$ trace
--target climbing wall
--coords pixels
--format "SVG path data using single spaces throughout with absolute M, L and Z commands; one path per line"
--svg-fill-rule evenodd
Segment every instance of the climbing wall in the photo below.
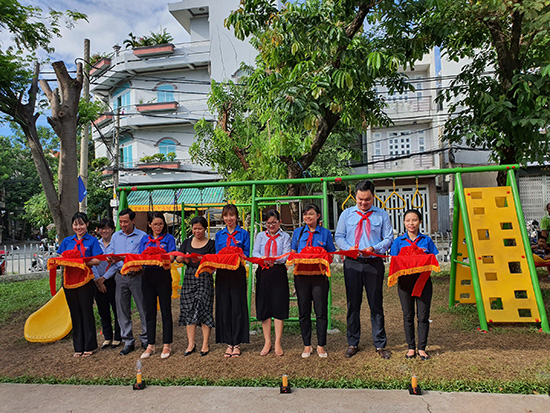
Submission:
M 540 322 L 540 317 L 523 245 L 514 201 L 510 187 L 492 187 L 490 188 L 465 188 L 464 192 L 470 224 L 475 255 L 470 260 L 476 260 L 482 297 L 487 321 L 492 322 Z M 465 250 L 466 244 L 461 241 L 465 238 L 463 229 L 459 239 Z M 457 285 L 461 282 L 457 277 Z M 474 294 L 472 289 L 470 296 Z

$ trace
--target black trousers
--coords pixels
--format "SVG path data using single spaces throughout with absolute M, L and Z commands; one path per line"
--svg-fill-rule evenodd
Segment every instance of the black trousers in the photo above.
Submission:
M 429 329 L 429 319 L 431 302 L 433 291 L 433 286 L 430 278 L 427 282 L 420 297 L 415 297 L 411 296 L 415 282 L 419 278 L 420 274 L 414 274 L 399 277 L 398 282 L 398 291 L 403 313 L 404 328 L 406 340 L 409 349 L 416 349 L 415 340 L 415 329 L 414 325 L 415 305 L 416 305 L 418 324 L 418 350 L 425 350 L 426 348 Z
M 215 310 L 215 323 L 216 343 L 224 343 L 233 346 L 243 343 L 249 343 L 249 317 L 247 299 L 247 293 L 246 268 L 242 266 L 235 270 L 218 269 L 216 273 L 215 288 L 216 307 Z
M 326 275 L 295 275 L 294 282 L 298 304 L 299 314 L 299 322 L 304 346 L 311 346 L 311 331 L 312 327 L 311 318 L 311 313 L 312 301 L 316 317 L 317 345 L 325 347 L 327 340 L 328 312 L 328 302 L 329 282 Z
M 156 339 L 157 303 L 157 296 L 160 306 L 161 316 L 162 320 L 163 344 L 171 344 L 173 341 L 173 323 L 171 307 L 172 281 L 170 270 L 166 270 L 160 267 L 154 266 L 147 266 L 142 277 L 142 282 L 147 332 L 147 344 L 155 345 Z
M 65 288 L 65 293 L 66 299 L 70 312 L 73 327 L 72 334 L 74 351 L 80 353 L 87 351 L 93 351 L 97 349 L 97 339 L 94 314 L 93 311 L 93 305 L 95 290 L 95 283 L 91 281 L 84 285 L 73 289 L 69 288 Z
M 113 277 L 105 280 L 104 284 L 107 292 L 103 293 L 96 288 L 95 295 L 95 299 L 100 317 L 104 339 L 110 341 L 112 340 L 121 341 L 121 333 L 116 310 L 115 292 L 116 286 L 115 278 Z M 111 319 L 111 308 L 114 316 L 114 336 L 113 333 L 113 327 Z
M 373 343 L 376 348 L 385 348 L 387 344 L 387 340 L 384 323 L 383 302 L 383 291 L 384 265 L 381 258 L 376 257 L 362 260 L 354 260 L 346 258 L 344 262 L 344 275 L 346 290 L 348 312 L 347 313 L 347 338 L 349 346 L 358 346 L 361 332 L 361 324 L 360 315 L 363 293 L 363 289 L 365 289 L 368 302 L 370 309 L 370 315 Z

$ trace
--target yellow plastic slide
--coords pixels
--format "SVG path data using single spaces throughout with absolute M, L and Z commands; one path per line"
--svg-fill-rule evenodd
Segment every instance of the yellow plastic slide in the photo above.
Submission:
M 64 291 L 62 287 L 45 305 L 28 317 L 24 327 L 24 335 L 27 341 L 32 342 L 39 342 L 43 343 L 52 342 L 59 340 L 66 336 L 72 330 L 72 322 Z

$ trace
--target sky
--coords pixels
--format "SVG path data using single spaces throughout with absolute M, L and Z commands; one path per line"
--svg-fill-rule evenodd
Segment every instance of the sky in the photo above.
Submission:
M 123 47 L 123 42 L 131 31 L 136 36 L 147 35 L 165 28 L 174 38 L 174 44 L 189 41 L 189 35 L 168 11 L 168 3 L 177 3 L 177 0 L 168 1 L 164 0 L 96 0 L 92 1 L 72 0 L 18 0 L 21 4 L 37 6 L 46 11 L 51 8 L 58 11 L 73 10 L 86 14 L 88 18 L 88 22 L 81 20 L 70 30 L 63 27 L 60 38 L 54 38 L 50 44 L 56 49 L 54 53 L 47 56 L 43 53 L 38 54 L 43 58 L 48 57 L 53 61 L 63 60 L 68 68 L 74 68 L 76 58 L 83 58 L 84 42 L 85 37 L 90 40 L 90 53 L 109 53 L 113 51 L 112 47 L 117 44 Z M 9 46 L 9 34 L 4 31 L 0 33 L 0 44 L 3 48 Z M 51 67 L 45 65 L 42 69 L 43 76 L 49 78 L 54 77 Z M 0 135 L 11 135 L 10 128 L 0 124 Z M 36 124 L 41 125 L 47 125 L 46 116 L 41 116 Z

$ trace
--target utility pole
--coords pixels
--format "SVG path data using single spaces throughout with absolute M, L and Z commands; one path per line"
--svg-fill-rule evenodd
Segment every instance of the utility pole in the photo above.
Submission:
M 80 158 L 80 175 L 86 189 L 88 185 L 88 154 L 89 132 L 89 126 L 87 123 L 83 128 L 81 139 Z M 89 77 L 90 67 L 89 63 L 90 59 L 90 39 L 84 39 L 84 58 L 85 62 L 83 86 L 84 101 L 89 102 Z M 80 212 L 87 213 L 87 195 L 80 203 Z
M 114 158 L 113 185 L 113 198 L 111 201 L 111 206 L 113 209 L 113 219 L 118 223 L 118 208 L 119 202 L 117 194 L 117 189 L 119 182 L 120 148 L 119 130 L 120 128 L 120 106 L 118 106 L 114 115 L 116 118 L 116 125 L 114 129 L 114 145 L 115 149 Z M 117 225 L 117 231 L 118 229 L 118 224 Z

